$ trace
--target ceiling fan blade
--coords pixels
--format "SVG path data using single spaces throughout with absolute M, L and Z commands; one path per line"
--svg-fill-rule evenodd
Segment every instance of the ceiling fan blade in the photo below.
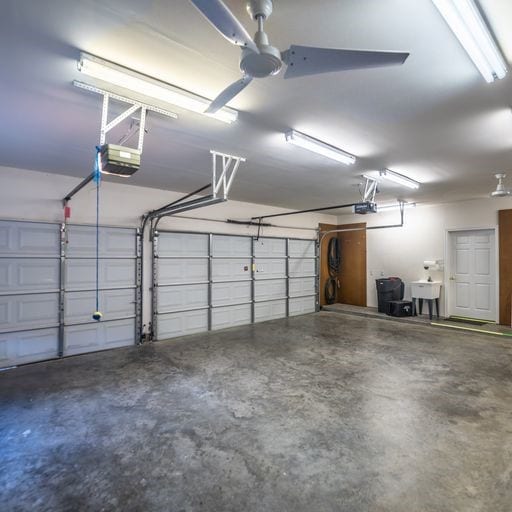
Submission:
M 253 79 L 251 76 L 246 75 L 242 79 L 235 82 L 222 91 L 212 102 L 208 108 L 204 113 L 213 114 L 223 107 L 232 99 L 237 95 L 250 84 Z
M 291 78 L 324 73 L 348 70 L 360 69 L 403 64 L 410 53 L 369 51 L 337 49 L 321 48 L 293 45 L 288 50 L 282 53 L 283 60 L 287 65 L 287 69 L 283 78 Z
M 210 22 L 221 34 L 231 42 L 236 45 L 249 48 L 259 54 L 258 48 L 247 31 L 224 3 L 222 0 L 189 0 Z

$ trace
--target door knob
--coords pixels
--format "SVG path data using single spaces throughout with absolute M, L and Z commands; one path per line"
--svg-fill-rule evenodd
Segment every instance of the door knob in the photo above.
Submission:
M 455 281 L 457 279 L 454 277 L 450 277 L 449 280 Z

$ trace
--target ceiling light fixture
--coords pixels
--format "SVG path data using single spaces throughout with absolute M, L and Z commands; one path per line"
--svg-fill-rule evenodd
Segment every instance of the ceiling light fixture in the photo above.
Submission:
M 379 173 L 381 177 L 388 180 L 403 186 L 413 189 L 419 189 L 420 183 L 408 177 L 391 170 L 387 169 L 382 169 Z
M 506 174 L 502 173 L 498 173 L 494 175 L 496 176 L 495 177 L 498 181 L 496 190 L 492 191 L 490 195 L 492 198 L 496 198 L 505 197 L 512 195 L 512 191 L 506 188 L 503 182 L 503 181 L 506 176 Z
M 384 206 L 378 205 L 378 212 L 383 211 L 399 210 L 403 205 L 404 210 L 405 209 L 409 209 L 414 208 L 416 207 L 416 203 L 411 203 L 403 201 L 399 201 L 399 202 L 395 204 L 383 205 Z
M 82 73 L 136 93 L 148 97 L 198 113 L 229 123 L 236 121 L 238 115 L 237 111 L 228 107 L 223 107 L 213 114 L 204 113 L 210 104 L 211 100 L 164 82 L 85 53 L 81 53 L 78 68 Z
M 356 157 L 336 147 L 294 130 L 291 130 L 284 134 L 286 141 L 292 144 L 345 164 L 346 165 L 350 165 L 355 163 Z
M 432 0 L 439 11 L 486 81 L 490 83 L 497 79 L 503 79 L 507 73 L 507 67 L 504 58 L 492 36 L 474 0 Z

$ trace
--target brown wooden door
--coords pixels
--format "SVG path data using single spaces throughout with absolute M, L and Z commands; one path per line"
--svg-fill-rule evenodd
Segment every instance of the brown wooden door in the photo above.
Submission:
M 337 303 L 362 306 L 366 306 L 366 223 L 356 223 L 358 224 L 337 225 L 320 224 L 319 228 L 321 233 L 332 230 L 340 230 L 345 229 L 346 231 L 326 235 L 321 244 L 320 283 L 320 305 L 326 305 L 325 286 L 329 278 L 327 255 L 329 240 L 336 236 L 340 242 L 341 264 L 337 277 L 340 286 L 337 288 L 336 299 Z
M 501 325 L 512 326 L 511 316 L 512 302 L 512 209 L 499 211 L 499 277 L 500 285 L 499 300 L 500 314 L 499 316 Z
M 358 223 L 338 226 L 339 229 L 354 229 L 361 228 L 358 230 L 341 232 L 337 235 L 340 241 L 341 255 L 341 267 L 339 275 L 340 285 L 338 292 L 338 302 L 340 303 L 365 307 L 367 304 L 367 285 L 366 280 L 367 270 L 366 259 L 367 261 L 366 246 L 366 223 Z

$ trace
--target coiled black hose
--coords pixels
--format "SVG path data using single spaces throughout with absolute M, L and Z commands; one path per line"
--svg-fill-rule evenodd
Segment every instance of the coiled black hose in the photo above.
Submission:
M 325 294 L 325 299 L 327 304 L 334 304 L 336 299 L 336 292 L 337 280 L 334 278 L 330 278 L 326 281 L 324 290 Z
M 339 240 L 336 236 L 329 240 L 327 255 L 328 272 L 330 277 L 326 282 L 324 291 L 327 304 L 334 304 L 336 300 L 337 277 L 341 263 L 341 258 Z
M 339 271 L 341 262 L 340 251 L 339 239 L 336 237 L 334 237 L 329 240 L 327 255 L 328 259 L 328 269 L 330 277 L 336 277 Z

